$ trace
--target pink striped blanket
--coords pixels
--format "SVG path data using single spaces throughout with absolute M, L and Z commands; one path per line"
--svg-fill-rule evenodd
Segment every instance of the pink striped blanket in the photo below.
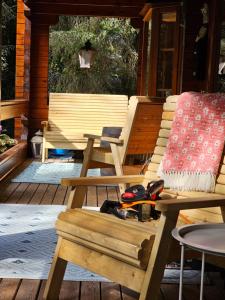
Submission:
M 175 189 L 182 190 L 213 191 L 215 187 L 215 181 L 219 166 L 224 146 L 225 136 L 225 94 L 203 94 L 192 92 L 185 92 L 179 96 L 176 110 L 164 157 L 160 166 L 158 173 L 161 178 L 165 180 L 165 186 Z

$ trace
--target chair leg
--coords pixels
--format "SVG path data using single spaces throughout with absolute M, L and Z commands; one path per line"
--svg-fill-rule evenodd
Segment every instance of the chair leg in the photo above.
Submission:
M 110 145 L 114 162 L 115 169 L 117 177 L 118 176 L 122 176 L 123 174 L 123 170 L 121 162 L 120 152 L 119 151 L 118 146 L 112 143 L 110 143 Z M 123 194 L 126 188 L 126 185 L 124 184 L 119 184 L 120 193 Z
M 51 267 L 46 284 L 44 292 L 43 297 L 44 300 L 56 300 L 58 299 L 61 287 L 67 264 L 67 261 L 66 261 L 62 259 L 58 256 L 62 239 L 63 238 L 59 237 L 57 245 Z
M 70 193 L 68 201 L 67 208 L 81 208 L 83 204 L 87 189 L 87 187 L 83 186 L 76 186 L 78 187 L 73 187 L 72 191 Z M 88 141 L 87 146 L 84 152 L 84 156 L 80 177 L 86 177 L 87 175 L 89 164 L 91 160 L 91 157 L 94 143 L 94 139 L 89 138 Z
M 176 226 L 177 221 L 179 213 L 177 210 L 172 212 L 167 212 L 161 213 L 161 215 L 157 233 L 154 244 L 152 249 L 151 254 L 146 273 L 140 294 L 139 300 L 157 300 L 159 295 L 161 281 L 163 277 L 164 271 L 167 261 L 169 255 L 170 247 L 172 243 L 172 237 L 171 232 Z
M 225 207 L 223 206 L 221 206 L 220 209 L 221 209 L 221 213 L 224 224 L 225 222 Z

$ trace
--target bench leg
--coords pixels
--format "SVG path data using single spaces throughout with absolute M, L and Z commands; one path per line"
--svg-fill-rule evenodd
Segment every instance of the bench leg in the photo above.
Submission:
M 46 155 L 48 159 L 48 149 L 46 149 L 46 145 L 45 134 L 45 129 L 44 131 L 43 137 L 42 150 L 42 163 L 44 163 L 46 158 Z M 46 153 L 47 151 L 47 155 Z
M 63 279 L 67 264 L 67 261 L 64 260 L 59 257 L 59 252 L 61 244 L 62 238 L 60 237 L 59 236 L 57 245 L 51 267 L 46 284 L 44 292 L 43 297 L 44 300 L 54 300 L 58 299 Z
M 45 161 L 45 151 L 44 142 L 42 146 L 43 147 L 42 150 L 42 163 L 46 162 Z

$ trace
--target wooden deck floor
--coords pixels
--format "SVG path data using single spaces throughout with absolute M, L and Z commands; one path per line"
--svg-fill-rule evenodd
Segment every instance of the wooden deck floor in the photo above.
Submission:
M 0 183 L 0 203 L 40 204 L 66 204 L 69 192 L 67 188 L 58 185 L 19 183 L 11 183 L 10 179 L 18 173 L 31 162 L 28 160 L 4 181 Z M 59 299 L 64 300 L 74 299 L 75 300 L 131 300 L 138 299 L 138 294 L 117 284 L 112 283 L 90 282 L 76 282 L 64 281 L 62 287 Z M 41 300 L 45 284 L 45 280 L 10 279 L 0 279 L 0 300 Z M 100 205 L 106 199 L 118 199 L 118 190 L 114 187 L 90 187 L 86 199 L 86 204 L 91 206 Z M 204 300 L 225 300 L 225 292 L 222 279 L 219 274 L 211 273 L 209 275 L 211 280 L 211 284 L 205 286 L 205 295 Z M 162 284 L 161 287 L 159 300 L 174 300 L 178 299 L 178 284 Z M 196 285 L 184 285 L 184 300 L 195 300 L 199 299 L 199 287 Z

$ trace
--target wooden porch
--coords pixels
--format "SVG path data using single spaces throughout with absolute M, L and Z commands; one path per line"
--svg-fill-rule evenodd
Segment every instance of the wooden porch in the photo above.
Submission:
M 12 183 L 10 179 L 20 172 L 32 162 L 28 159 L 4 180 L 0 184 L 0 203 L 17 204 L 57 205 L 66 204 L 68 199 L 69 189 L 60 185 L 42 184 L 20 183 Z M 138 299 L 138 294 L 117 284 L 101 282 L 76 282 L 64 281 L 61 290 L 60 299 L 72 299 L 87 300 L 91 299 L 102 300 L 131 300 Z M 46 280 L 10 279 L 0 279 L 0 300 L 20 300 L 33 299 L 38 300 L 42 299 L 45 284 Z M 118 190 L 114 187 L 89 187 L 85 203 L 89 206 L 99 206 L 106 198 L 118 200 Z M 225 299 L 224 281 L 218 272 L 212 272 L 207 274 L 210 279 L 210 283 L 205 286 L 205 300 L 215 299 L 220 300 Z M 160 300 L 170 300 L 178 299 L 178 284 L 162 284 L 160 291 Z M 195 300 L 199 299 L 199 285 L 184 285 L 184 299 L 190 299 Z

